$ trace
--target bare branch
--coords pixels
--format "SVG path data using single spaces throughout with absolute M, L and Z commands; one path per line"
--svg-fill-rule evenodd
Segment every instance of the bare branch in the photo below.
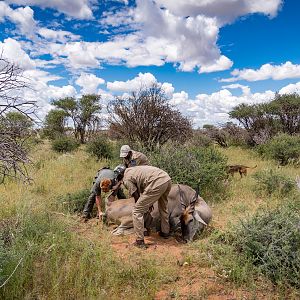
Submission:
M 4 181 L 5 177 L 20 178 L 25 181 L 30 180 L 26 167 L 26 165 L 30 162 L 24 142 L 27 139 L 28 135 L 24 133 L 28 123 L 22 121 L 20 122 L 12 122 L 7 116 L 13 112 L 17 112 L 31 121 L 35 113 L 36 106 L 35 101 L 25 100 L 20 97 L 21 91 L 26 88 L 30 88 L 28 81 L 22 74 L 22 69 L 17 65 L 0 56 L 0 183 Z

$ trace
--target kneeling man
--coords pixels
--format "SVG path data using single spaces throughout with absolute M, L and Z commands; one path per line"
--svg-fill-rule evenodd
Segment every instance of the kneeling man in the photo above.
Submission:
M 134 230 L 136 235 L 136 241 L 134 245 L 141 248 L 146 248 L 144 240 L 144 214 L 149 214 L 152 207 L 155 202 L 158 201 L 158 207 L 161 219 L 161 227 L 160 236 L 167 238 L 169 237 L 169 232 L 170 228 L 169 223 L 169 216 L 167 206 L 168 201 L 167 198 L 171 188 L 171 179 L 166 172 L 156 167 L 150 166 L 134 166 L 126 169 L 124 173 L 120 173 L 117 178 L 118 180 L 122 180 L 130 195 L 134 197 L 135 203 L 132 214 Z

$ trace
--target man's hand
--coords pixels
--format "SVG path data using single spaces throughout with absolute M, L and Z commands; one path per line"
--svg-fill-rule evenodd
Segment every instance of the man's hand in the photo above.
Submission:
M 122 183 L 122 181 L 120 181 L 112 187 L 112 191 L 116 192 L 120 187 Z
M 99 220 L 102 220 L 103 216 L 105 215 L 102 211 L 98 211 L 98 216 Z

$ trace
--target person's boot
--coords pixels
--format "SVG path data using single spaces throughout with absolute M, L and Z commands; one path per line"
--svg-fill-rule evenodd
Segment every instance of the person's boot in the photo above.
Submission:
M 163 239 L 167 239 L 171 236 L 170 235 L 169 233 L 165 233 L 161 231 L 159 231 L 159 236 L 165 238 Z
M 145 244 L 144 240 L 136 240 L 133 244 L 134 246 L 142 249 L 146 249 L 149 247 Z

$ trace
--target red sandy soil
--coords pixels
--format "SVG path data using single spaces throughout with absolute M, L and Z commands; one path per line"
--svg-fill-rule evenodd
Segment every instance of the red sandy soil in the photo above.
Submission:
M 218 300 L 270 299 L 278 299 L 271 286 L 265 286 L 255 291 L 248 291 L 241 288 L 236 288 L 232 283 L 228 282 L 214 271 L 211 267 L 199 267 L 184 261 L 184 255 L 188 249 L 186 245 L 178 241 L 173 237 L 166 239 L 159 237 L 157 233 L 152 233 L 150 237 L 145 237 L 145 241 L 149 248 L 145 250 L 136 248 L 132 245 L 135 239 L 133 234 L 125 236 L 112 236 L 111 239 L 112 246 L 118 256 L 124 259 L 129 258 L 131 252 L 131 256 L 134 250 L 142 255 L 150 255 L 161 259 L 168 255 L 169 259 L 168 263 L 177 265 L 177 276 L 175 281 L 163 285 L 157 293 L 154 299 L 157 300 L 180 299 L 193 300 L 199 299 Z M 97 233 L 97 227 L 101 226 L 95 218 L 86 223 L 80 222 L 75 230 L 86 238 L 93 239 L 101 237 L 101 232 Z

